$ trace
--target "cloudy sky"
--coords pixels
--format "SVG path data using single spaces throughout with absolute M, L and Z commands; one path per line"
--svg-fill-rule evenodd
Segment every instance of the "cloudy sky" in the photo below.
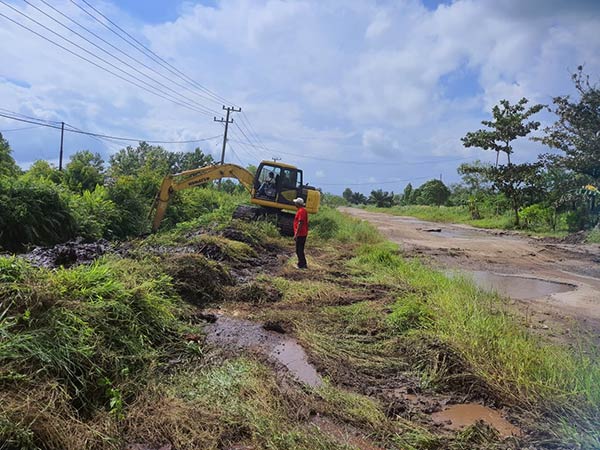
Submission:
M 494 156 L 480 150 L 463 148 L 459 139 L 489 117 L 491 107 L 503 98 L 515 101 L 524 96 L 533 102 L 550 103 L 553 96 L 574 93 L 569 74 L 581 63 L 594 80 L 600 80 L 600 1 L 556 0 L 371 0 L 208 0 L 196 1 L 154 0 L 86 1 L 166 61 L 162 66 L 118 37 L 83 0 L 1 0 L 0 5 L 0 113 L 13 112 L 50 121 L 65 122 L 77 128 L 110 135 L 155 140 L 178 141 L 208 138 L 222 134 L 222 125 L 213 121 L 225 100 L 242 108 L 243 114 L 235 113 L 226 160 L 245 165 L 276 157 L 305 169 L 305 180 L 330 192 L 340 193 L 345 187 L 367 193 L 376 188 L 401 191 L 409 179 L 415 186 L 440 174 L 447 183 L 457 181 L 456 166 L 479 158 L 491 162 Z M 0 132 L 9 140 L 16 160 L 25 168 L 37 158 L 57 162 L 60 131 L 0 118 Z M 65 155 L 83 149 L 100 152 L 105 158 L 127 144 L 65 133 Z M 217 157 L 222 142 L 217 138 L 200 143 L 163 145 L 173 151 L 199 146 Z M 517 162 L 531 160 L 544 148 L 524 140 L 513 158 Z M 13 23 L 19 23 L 109 70 L 113 75 Z M 553 120 L 547 112 L 538 118 L 545 123 Z M 78 36 L 74 31 L 103 48 L 104 52 Z

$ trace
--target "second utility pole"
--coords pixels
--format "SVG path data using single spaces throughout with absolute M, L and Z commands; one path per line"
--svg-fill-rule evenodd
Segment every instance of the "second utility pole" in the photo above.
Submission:
M 241 112 L 241 108 L 227 107 L 223 106 L 222 108 L 227 111 L 225 120 L 224 118 L 218 119 L 214 117 L 215 122 L 225 123 L 225 128 L 222 147 L 222 151 L 220 163 L 221 165 L 224 164 L 225 151 L 226 147 L 228 130 L 228 124 L 233 123 L 233 119 L 230 120 L 230 112 Z M 219 183 L 220 185 L 220 180 Z

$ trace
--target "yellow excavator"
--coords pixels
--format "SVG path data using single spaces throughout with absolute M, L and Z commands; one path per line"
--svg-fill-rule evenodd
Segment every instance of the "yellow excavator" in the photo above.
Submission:
M 240 166 L 233 164 L 212 165 L 176 174 L 168 175 L 164 178 L 150 213 L 152 219 L 152 232 L 157 231 L 164 216 L 170 199 L 174 192 L 198 186 L 208 182 L 225 178 L 235 178 L 244 186 L 251 196 L 251 205 L 240 205 L 235 211 L 232 217 L 248 220 L 253 220 L 265 217 L 276 217 L 278 227 L 284 235 L 292 235 L 294 214 L 287 212 L 296 210 L 293 200 L 298 197 L 304 198 L 307 212 L 312 213 L 317 213 L 320 205 L 320 192 L 314 187 L 304 184 L 302 170 L 294 166 L 274 161 L 262 161 L 259 165 L 255 174 Z

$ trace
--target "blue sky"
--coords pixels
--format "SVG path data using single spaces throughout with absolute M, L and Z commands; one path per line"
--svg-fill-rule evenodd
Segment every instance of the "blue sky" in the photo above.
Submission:
M 549 103 L 554 95 L 573 93 L 569 73 L 582 63 L 595 80 L 600 79 L 600 2 L 556 0 L 462 0 L 441 2 L 432 0 L 296 0 L 126 1 L 87 1 L 198 83 L 243 108 L 244 115 L 235 115 L 227 160 L 245 165 L 276 156 L 305 169 L 305 179 L 329 192 L 339 193 L 347 186 L 366 193 L 378 187 L 399 192 L 410 179 L 414 186 L 441 174 L 446 182 L 458 182 L 457 165 L 477 159 L 492 161 L 494 155 L 461 146 L 460 138 L 489 117 L 491 107 L 503 98 L 515 101 L 524 96 L 534 102 Z M 0 108 L 111 135 L 172 141 L 206 138 L 223 132 L 212 116 L 221 112 L 221 100 L 202 98 L 202 93 L 115 37 L 68 0 L 47 0 L 52 6 L 161 74 L 148 73 L 169 88 L 168 96 L 181 94 L 211 112 L 200 114 L 147 93 L 59 49 L 0 17 Z M 11 144 L 16 159 L 24 168 L 40 157 L 56 163 L 60 136 L 56 130 L 40 128 L 6 131 L 28 126 L 0 118 L 0 129 Z M 64 145 L 67 156 L 82 148 L 100 152 L 105 159 L 124 145 L 67 133 Z M 21 0 L 11 0 L 10 5 L 96 54 L 100 52 Z M 531 160 L 546 149 L 525 139 L 518 144 L 515 161 Z M 49 36 L 51 35 L 1 3 L 0 12 Z M 204 150 L 218 156 L 221 143 L 216 139 L 200 144 Z M 192 144 L 164 144 L 168 150 L 179 151 L 193 148 Z M 27 1 L 63 21 L 40 0 Z M 138 69 L 135 73 L 143 78 L 145 69 L 120 54 Z M 547 124 L 554 117 L 544 112 L 538 118 Z M 121 63 L 102 55 L 123 69 Z

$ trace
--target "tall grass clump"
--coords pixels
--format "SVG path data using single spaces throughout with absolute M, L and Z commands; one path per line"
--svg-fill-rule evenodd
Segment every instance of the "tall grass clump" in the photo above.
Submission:
M 586 242 L 589 243 L 593 243 L 600 244 L 600 228 L 597 227 L 591 231 L 590 232 L 587 237 Z
M 318 214 L 309 216 L 309 225 L 312 233 L 319 238 L 325 240 L 332 240 L 334 239 L 343 243 L 374 243 L 379 242 L 383 239 L 376 229 L 371 226 L 366 222 L 346 216 L 334 209 L 325 206 L 320 209 Z
M 54 420 L 51 416 L 89 418 L 101 411 L 120 417 L 126 401 L 136 395 L 143 386 L 150 370 L 164 356 L 166 347 L 171 345 L 177 328 L 178 299 L 171 286 L 170 278 L 158 271 L 150 262 L 105 258 L 91 265 L 53 271 L 29 268 L 24 277 L 11 276 L 16 281 L 0 283 L 0 304 L 9 306 L 0 317 L 0 395 L 3 405 L 0 409 L 0 419 L 10 424 L 0 427 L 0 442 L 20 428 L 19 435 L 26 436 L 29 429 L 43 434 L 49 429 L 39 421 Z M 35 402 L 23 409 L 21 393 L 35 390 L 40 397 L 49 396 L 54 400 Z M 43 442 L 48 436 L 34 436 L 34 442 Z M 57 411 L 51 410 L 56 402 Z M 80 422 L 72 421 L 73 426 Z
M 24 179 L 14 179 L 0 176 L 0 247 L 11 251 L 22 250 L 27 244 L 50 245 L 67 240 L 75 235 L 76 227 L 75 221 L 66 201 L 62 198 L 60 188 L 50 182 Z

